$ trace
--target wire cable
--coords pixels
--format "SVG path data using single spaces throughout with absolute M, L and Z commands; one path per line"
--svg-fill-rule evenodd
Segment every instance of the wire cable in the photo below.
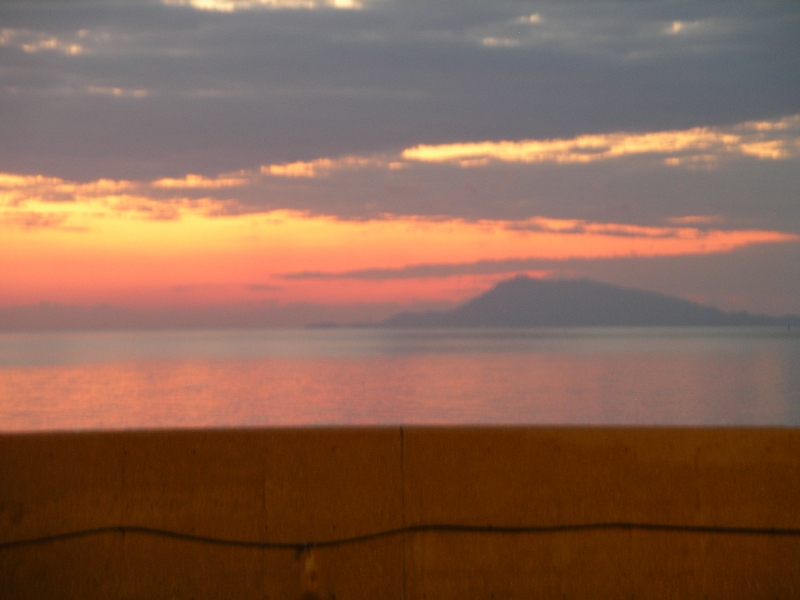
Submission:
M 144 526 L 111 526 L 92 528 L 31 538 L 0 542 L 0 549 L 65 541 L 78 538 L 107 534 L 138 534 L 169 538 L 198 543 L 246 548 L 257 548 L 300 552 L 314 548 L 326 548 L 367 542 L 383 538 L 407 534 L 424 533 L 458 533 L 507 535 L 544 534 L 612 530 L 673 532 L 678 533 L 737 535 L 784 536 L 800 536 L 800 528 L 742 527 L 620 522 L 592 523 L 537 526 L 508 526 L 448 524 L 429 524 L 413 525 L 360 535 L 325 540 L 294 542 L 253 541 L 192 534 Z

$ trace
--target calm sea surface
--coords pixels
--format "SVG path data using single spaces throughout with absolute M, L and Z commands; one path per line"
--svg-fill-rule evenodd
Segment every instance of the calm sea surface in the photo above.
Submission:
M 248 426 L 436 424 L 483 424 L 800 425 L 800 333 L 778 328 L 580 328 L 572 329 L 476 330 L 314 329 L 163 332 L 0 334 L 0 431 Z

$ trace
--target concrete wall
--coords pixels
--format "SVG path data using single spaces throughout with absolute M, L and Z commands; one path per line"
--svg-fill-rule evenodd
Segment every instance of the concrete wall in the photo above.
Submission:
M 800 598 L 800 431 L 781 429 L 490 428 L 386 428 L 37 434 L 0 436 L 0 598 L 383 598 L 631 598 Z

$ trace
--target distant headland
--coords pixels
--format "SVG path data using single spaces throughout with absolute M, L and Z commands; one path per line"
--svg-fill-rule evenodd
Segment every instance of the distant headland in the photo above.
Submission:
M 662 294 L 597 282 L 589 279 L 536 279 L 525 276 L 518 276 L 499 283 L 490 290 L 451 310 L 417 313 L 403 312 L 381 322 L 381 326 L 394 327 L 546 327 L 579 326 L 697 326 L 800 325 L 800 316 L 793 315 L 774 317 L 743 312 L 727 313 L 717 308 Z

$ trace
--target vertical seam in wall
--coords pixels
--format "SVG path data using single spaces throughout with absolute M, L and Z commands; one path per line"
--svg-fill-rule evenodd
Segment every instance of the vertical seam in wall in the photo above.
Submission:
M 400 442 L 401 482 L 401 524 L 403 529 L 402 540 L 402 599 L 406 600 L 406 539 L 407 533 L 405 529 L 406 525 L 405 500 L 405 465 L 404 442 L 404 429 L 402 425 L 399 427 L 400 433 Z
M 120 511 L 120 525 L 124 526 L 128 525 L 127 504 L 127 497 L 126 488 L 127 484 L 126 479 L 126 475 L 128 456 L 128 444 L 127 440 L 123 440 L 122 446 L 121 467 L 121 473 L 119 493 Z
M 119 496 L 118 500 L 120 504 L 119 513 L 120 525 L 124 527 L 129 524 L 128 521 L 127 510 L 126 475 L 128 456 L 128 447 L 130 443 L 129 438 L 127 439 L 120 436 L 122 448 L 121 459 Z M 123 566 L 121 575 L 118 579 L 117 592 L 117 597 L 121 598 L 125 591 L 125 585 L 127 573 L 127 569 Z M 126 554 L 127 549 L 125 532 L 120 533 L 120 553 L 122 564 L 127 565 Z M 115 439 L 110 436 L 106 439 Z

